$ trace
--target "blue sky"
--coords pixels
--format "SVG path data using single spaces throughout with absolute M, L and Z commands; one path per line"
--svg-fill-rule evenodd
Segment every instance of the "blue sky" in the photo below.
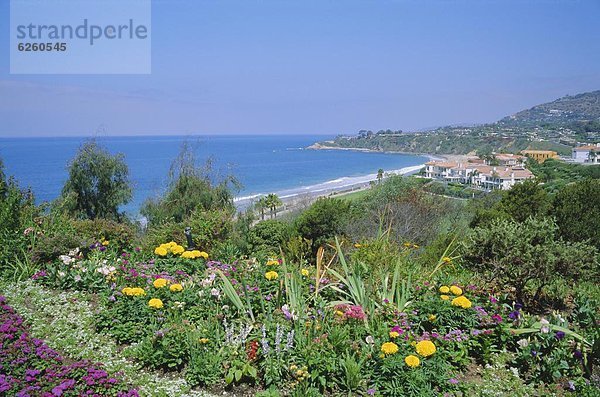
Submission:
M 362 0 L 244 1 L 165 0 L 152 2 L 152 74 L 144 75 L 9 75 L 9 1 L 0 0 L 0 105 L 0 136 L 92 135 L 101 127 L 109 135 L 170 134 L 350 134 L 362 129 L 417 129 L 449 124 L 487 122 L 561 96 L 600 89 L 600 0 L 516 0 L 376 1 Z

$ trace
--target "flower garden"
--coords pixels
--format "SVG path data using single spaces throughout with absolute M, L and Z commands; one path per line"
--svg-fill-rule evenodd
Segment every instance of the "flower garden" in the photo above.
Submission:
M 465 282 L 455 270 L 456 257 L 443 255 L 428 274 L 405 273 L 421 247 L 406 243 L 392 268 L 377 278 L 359 259 L 369 245 L 338 242 L 319 250 L 315 262 L 292 263 L 281 257 L 242 259 L 226 263 L 201 250 L 188 250 L 174 242 L 161 244 L 152 251 L 119 249 L 108 241 L 100 241 L 83 250 L 72 250 L 33 275 L 28 288 L 54 293 L 76 291 L 77 297 L 64 300 L 88 300 L 93 314 L 89 317 L 91 333 L 104 337 L 129 364 L 185 382 L 185 387 L 173 391 L 140 389 L 139 380 L 114 364 L 110 374 L 101 362 L 66 359 L 30 334 L 27 326 L 11 306 L 11 296 L 26 308 L 29 297 L 20 296 L 14 285 L 8 299 L 1 297 L 0 391 L 7 395 L 30 396 L 80 396 L 193 395 L 201 390 L 215 394 L 281 396 L 362 395 L 366 396 L 573 395 L 599 395 L 591 365 L 598 350 L 597 308 L 577 301 L 569 315 L 558 312 L 532 316 L 505 291 Z

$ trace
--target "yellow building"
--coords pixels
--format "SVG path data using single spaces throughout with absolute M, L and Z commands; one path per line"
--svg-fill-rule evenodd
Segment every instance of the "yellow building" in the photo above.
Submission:
M 520 153 L 526 156 L 533 159 L 539 163 L 541 163 L 550 158 L 555 159 L 559 158 L 557 152 L 548 150 L 524 150 Z

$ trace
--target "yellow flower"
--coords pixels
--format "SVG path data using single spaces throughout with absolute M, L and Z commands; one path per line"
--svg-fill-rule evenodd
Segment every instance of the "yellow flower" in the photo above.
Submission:
M 156 298 L 154 298 L 149 300 L 148 305 L 149 307 L 159 309 L 163 308 L 163 303 L 160 299 Z
M 450 292 L 450 288 L 444 285 L 439 288 L 439 292 L 442 294 L 448 294 Z
M 336 313 L 335 314 L 339 316 L 344 316 L 344 313 L 342 311 L 338 310 L 334 312 Z
M 453 285 L 453 286 L 450 287 L 450 291 L 455 295 L 457 296 L 462 295 L 463 292 L 461 288 Z
M 175 255 L 179 255 L 185 251 L 184 247 L 180 245 L 175 245 L 175 246 L 171 248 L 171 252 Z
M 165 248 L 166 247 L 160 246 L 156 248 L 155 247 L 154 253 L 157 255 L 162 256 L 166 256 L 168 253 L 167 249 Z
M 420 248 L 419 247 L 419 245 L 415 244 L 413 244 L 412 247 L 416 249 Z
M 444 295 L 440 295 L 440 298 L 443 300 L 448 300 L 451 298 L 447 295 L 443 294 Z
M 390 331 L 389 334 L 390 338 L 397 338 L 400 334 L 398 332 L 394 331 Z
M 153 284 L 155 288 L 161 288 L 165 287 L 168 283 L 168 280 L 167 280 L 163 278 L 159 278 L 155 280 L 154 280 Z
M 266 266 L 274 266 L 279 265 L 279 261 L 277 260 L 272 260 L 272 259 L 267 261 Z
M 124 287 L 121 292 L 125 295 L 128 296 L 140 296 L 145 295 L 145 292 L 143 288 L 136 287 L 132 288 L 128 287 Z
M 303 268 L 302 270 L 301 268 L 301 272 L 302 276 L 306 277 L 310 276 L 308 275 L 310 274 L 308 269 Z
M 436 348 L 432 341 L 426 340 L 424 340 L 419 342 L 416 345 L 416 352 L 420 355 L 424 357 L 427 357 L 432 355 L 436 352 Z
M 192 251 L 183 251 L 185 252 L 181 253 L 181 258 L 188 259 L 193 259 L 194 257 Z
M 412 246 L 412 243 L 408 242 L 405 242 L 403 245 L 408 248 Z
M 181 284 L 175 283 L 177 284 L 171 284 L 169 288 L 171 292 L 179 292 L 183 290 L 183 286 Z
M 265 278 L 268 280 L 276 280 L 278 277 L 278 273 L 274 271 L 270 271 L 265 273 Z
M 432 314 L 430 316 L 429 314 L 428 320 L 432 322 L 436 320 L 436 315 Z
M 200 343 L 205 344 L 209 342 L 209 339 L 207 338 L 200 338 L 199 341 Z
M 397 353 L 399 349 L 397 345 L 395 343 L 391 342 L 387 342 L 383 344 L 382 343 L 381 350 L 383 354 L 389 355 Z
M 455 306 L 467 309 L 471 307 L 472 305 L 471 301 L 467 298 L 464 296 L 458 296 L 452 300 L 452 305 Z
M 453 260 L 449 257 L 446 256 L 442 258 L 442 261 L 445 263 L 449 263 Z
M 104 240 L 102 243 L 103 246 L 107 246 L 109 245 L 109 241 L 108 240 Z
M 356 248 L 360 248 L 363 246 L 359 243 L 355 243 L 354 246 Z
M 203 258 L 203 259 L 207 260 L 209 256 L 207 252 L 202 251 L 200 252 L 199 252 L 198 256 Z
M 135 296 L 141 296 L 145 295 L 145 291 L 144 289 L 139 287 L 134 287 L 136 288 L 132 288 L 132 295 Z
M 418 367 L 420 364 L 420 360 L 417 356 L 413 355 L 410 355 L 404 358 L 406 359 L 404 360 L 406 364 L 407 365 L 412 368 Z

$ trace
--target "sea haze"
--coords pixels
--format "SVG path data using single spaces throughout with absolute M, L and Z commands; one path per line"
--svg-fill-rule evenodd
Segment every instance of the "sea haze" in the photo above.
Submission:
M 284 196 L 289 196 L 332 187 L 340 187 L 368 180 L 367 175 L 376 173 L 379 168 L 386 170 L 396 170 L 424 163 L 427 159 L 423 156 L 336 150 L 309 150 L 303 149 L 317 141 L 324 140 L 323 136 L 298 135 L 256 136 L 194 136 L 100 137 L 96 140 L 112 153 L 123 153 L 130 170 L 130 177 L 134 186 L 134 199 L 123 209 L 132 214 L 136 214 L 144 200 L 163 193 L 166 186 L 168 170 L 172 162 L 177 156 L 184 141 L 190 142 L 201 165 L 209 158 L 213 158 L 213 169 L 216 175 L 234 175 L 244 187 L 236 194 L 236 202 L 247 202 L 250 197 L 274 192 Z M 58 196 L 67 177 L 67 165 L 86 138 L 80 137 L 58 138 L 0 138 L 0 157 L 4 160 L 6 174 L 14 176 L 23 187 L 31 187 L 38 203 L 53 200 Z

